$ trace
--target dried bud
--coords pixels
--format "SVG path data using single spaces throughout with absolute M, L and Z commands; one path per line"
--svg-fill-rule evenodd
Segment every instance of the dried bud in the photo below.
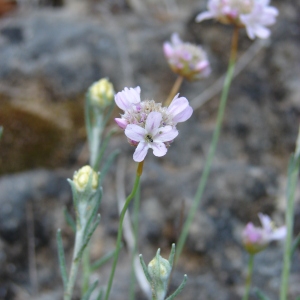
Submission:
M 73 180 L 74 183 L 78 192 L 82 192 L 86 189 L 90 179 L 90 176 L 92 176 L 92 179 L 91 186 L 93 190 L 96 190 L 98 186 L 98 175 L 89 165 L 83 167 L 76 172 L 74 173 Z
M 111 104 L 113 100 L 114 96 L 114 89 L 112 84 L 108 79 L 104 78 L 96 82 L 90 87 L 89 92 L 91 103 L 99 107 L 104 108 Z

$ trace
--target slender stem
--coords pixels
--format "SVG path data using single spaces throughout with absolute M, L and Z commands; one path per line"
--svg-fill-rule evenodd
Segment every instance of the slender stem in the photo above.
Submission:
M 287 233 L 285 243 L 284 259 L 283 260 L 284 263 L 282 272 L 281 281 L 280 300 L 287 300 L 288 286 L 289 276 L 291 265 L 292 241 L 293 234 L 294 212 L 295 192 L 297 184 L 299 172 L 299 168 L 300 152 L 299 154 L 300 146 L 300 127 L 299 132 L 297 140 L 297 144 L 295 154 L 292 156 L 291 161 L 289 168 L 288 175 L 287 198 L 287 207 L 285 215 L 286 224 L 287 228 Z
M 169 106 L 171 102 L 175 96 L 178 92 L 180 88 L 183 81 L 183 77 L 182 76 L 178 76 L 169 94 L 167 99 L 164 104 L 166 105 L 164 106 Z
M 210 171 L 212 163 L 215 153 L 218 141 L 220 135 L 221 127 L 223 121 L 225 108 L 229 90 L 232 80 L 233 76 L 237 50 L 238 40 L 238 29 L 239 28 L 235 27 L 232 40 L 230 58 L 228 67 L 223 88 L 217 117 L 216 126 L 214 131 L 213 136 L 208 155 L 200 181 L 194 199 L 193 203 L 190 209 L 188 214 L 187 219 L 184 225 L 178 241 L 177 246 L 176 257 L 175 262 L 177 262 L 179 257 L 181 253 L 186 240 L 191 225 L 199 205 L 204 191 Z
M 81 291 L 82 296 L 86 293 L 89 287 L 89 281 L 91 272 L 90 259 L 90 250 L 89 243 L 83 253 L 82 260 L 82 273 L 83 271 L 82 280 L 82 293 Z
M 70 273 L 68 281 L 68 286 L 67 284 L 66 290 L 64 294 L 64 300 L 71 300 L 75 283 L 76 277 L 78 270 L 79 265 L 80 263 L 80 259 L 75 260 L 81 247 L 83 240 L 83 230 L 82 228 L 76 232 L 75 243 L 74 251 L 73 254 L 73 258 Z
M 253 270 L 254 254 L 250 254 L 248 264 L 248 271 L 246 279 L 245 288 L 245 292 L 242 300 L 248 300 L 250 288 L 251 286 L 252 276 Z
M 135 259 L 137 251 L 138 231 L 138 226 L 139 222 L 138 221 L 140 201 L 140 185 L 139 185 L 135 196 L 134 203 L 133 222 L 134 245 L 134 247 L 131 254 L 132 255 L 131 264 L 131 280 L 129 298 L 130 300 L 134 300 L 135 298 L 135 282 L 136 284 L 135 269 L 134 265 L 135 263 Z
M 116 250 L 112 268 L 107 288 L 105 298 L 103 299 L 107 300 L 110 298 L 109 297 L 112 285 L 116 267 L 118 260 L 119 254 L 121 247 L 122 232 L 123 226 L 123 222 L 125 215 L 125 214 L 130 203 L 130 202 L 135 195 L 139 185 L 140 177 L 142 175 L 143 169 L 143 165 L 144 161 L 143 161 L 138 164 L 136 175 L 136 176 L 133 188 L 130 194 L 127 198 L 126 200 L 123 208 L 120 215 L 120 219 L 116 244 Z

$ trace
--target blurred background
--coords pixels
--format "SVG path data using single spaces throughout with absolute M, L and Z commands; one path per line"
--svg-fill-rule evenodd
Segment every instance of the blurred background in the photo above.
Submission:
M 0 0 L 0 124 L 5 128 L 0 145 L 0 299 L 31 299 L 50 300 L 62 299 L 62 283 L 59 271 L 55 236 L 57 228 L 62 228 L 64 243 L 68 263 L 72 255 L 73 235 L 64 218 L 63 207 L 72 211 L 71 191 L 65 178 L 72 178 L 74 170 L 86 164 L 89 156 L 84 125 L 84 94 L 92 83 L 103 77 L 109 77 L 117 91 L 130 87 L 141 86 L 142 99 L 155 99 L 158 103 L 165 100 L 176 78 L 169 68 L 163 54 L 162 45 L 174 32 L 178 32 L 183 40 L 201 44 L 208 54 L 212 69 L 210 78 L 197 82 L 184 82 L 180 91 L 181 95 L 187 97 L 195 110 L 191 120 L 178 126 L 180 134 L 164 158 L 155 158 L 150 152 L 146 159 L 142 182 L 139 235 L 139 251 L 147 262 L 153 258 L 158 247 L 162 249 L 162 256 L 168 256 L 171 244 L 177 240 L 182 215 L 189 209 L 199 181 L 213 132 L 219 100 L 220 86 L 214 83 L 226 72 L 231 38 L 232 28 L 213 21 L 194 23 L 195 15 L 207 9 L 205 0 L 85 0 Z M 244 30 L 240 31 L 238 62 L 239 73 L 231 86 L 222 133 L 212 170 L 202 203 L 196 214 L 184 252 L 173 274 L 170 292 L 180 284 L 184 273 L 188 273 L 188 283 L 178 299 L 233 300 L 242 298 L 247 258 L 241 243 L 241 232 L 248 221 L 258 224 L 257 212 L 269 214 L 279 226 L 284 223 L 286 172 L 289 155 L 293 151 L 299 124 L 300 108 L 300 18 L 300 3 L 295 0 L 280 1 L 272 0 L 272 5 L 278 8 L 280 13 L 277 22 L 271 29 L 272 35 L 268 41 L 249 41 Z M 124 134 L 120 132 L 111 141 L 108 152 L 120 148 L 121 153 L 104 181 L 104 195 L 100 209 L 102 219 L 94 237 L 90 253 L 93 261 L 114 248 L 118 223 L 117 190 L 124 185 L 127 194 L 131 191 L 136 165 L 132 159 L 133 149 L 127 142 Z M 270 299 L 278 298 L 282 260 L 282 245 L 276 243 L 258 255 L 255 259 L 253 284 L 266 292 Z M 125 246 L 120 258 L 111 296 L 112 300 L 129 300 L 130 257 Z M 299 249 L 293 259 L 289 300 L 300 296 L 300 274 Z M 110 267 L 110 262 L 92 276 L 105 286 L 109 275 Z M 295 214 L 295 235 L 300 232 L 300 199 L 297 195 Z M 136 285 L 136 299 L 147 299 Z M 78 288 L 73 299 L 80 299 Z M 121 113 L 116 107 L 114 117 Z M 114 126 L 113 117 L 109 126 Z

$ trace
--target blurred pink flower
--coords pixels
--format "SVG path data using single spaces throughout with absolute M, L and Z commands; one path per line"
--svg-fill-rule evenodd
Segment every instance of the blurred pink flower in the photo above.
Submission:
M 209 62 L 206 54 L 204 50 L 199 46 L 190 43 L 186 43 L 182 42 L 177 33 L 173 33 L 171 37 L 171 42 L 165 42 L 163 46 L 165 56 L 173 72 L 191 81 L 200 79 L 209 75 L 211 71 Z
M 258 214 L 262 227 L 255 227 L 251 222 L 247 224 L 243 232 L 243 243 L 246 249 L 249 253 L 254 254 L 261 251 L 266 248 L 271 241 L 276 240 L 284 239 L 286 235 L 286 227 L 284 226 L 277 228 L 275 228 L 272 221 L 269 216 L 260 213 Z
M 206 19 L 211 19 L 213 18 L 225 24 L 233 24 L 240 27 L 245 27 L 248 35 L 250 39 L 254 39 L 256 36 L 260 38 L 268 38 L 270 35 L 270 30 L 266 26 L 272 25 L 276 22 L 276 18 L 278 14 L 278 11 L 275 7 L 269 6 L 270 0 L 209 0 L 207 5 L 208 11 L 201 13 L 196 17 L 196 21 L 200 22 Z
M 183 122 L 187 120 L 191 117 L 193 110 L 187 99 L 178 95 L 175 96 L 169 107 L 163 107 L 161 103 L 157 103 L 153 100 L 149 100 L 141 101 L 140 96 L 140 88 L 126 88 L 122 91 L 116 94 L 115 99 L 116 105 L 124 111 L 120 118 L 114 118 L 119 127 L 124 130 L 130 144 L 137 147 L 137 148 L 134 154 L 134 160 L 140 162 L 145 158 L 149 148 L 152 148 L 155 156 L 162 156 L 166 154 L 167 149 L 178 134 L 176 126 L 179 122 Z

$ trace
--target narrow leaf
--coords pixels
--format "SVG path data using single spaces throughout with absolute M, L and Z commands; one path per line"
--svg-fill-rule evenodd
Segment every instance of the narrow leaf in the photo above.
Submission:
M 109 156 L 102 168 L 100 179 L 99 185 L 100 184 L 101 186 L 101 182 L 102 184 L 104 177 L 105 179 L 106 174 L 111 166 L 113 162 L 116 157 L 120 152 L 119 150 L 116 150 L 112 152 Z
M 93 272 L 95 271 L 107 262 L 112 258 L 114 257 L 116 250 L 116 249 L 108 253 L 98 260 L 91 265 L 91 271 Z
M 66 289 L 68 282 L 68 278 L 66 266 L 64 251 L 63 246 L 61 234 L 61 230 L 59 229 L 58 228 L 56 236 L 58 248 L 58 252 L 59 264 L 62 278 L 64 287 L 64 291 Z
M 106 149 L 110 140 L 112 135 L 116 133 L 116 129 L 114 127 L 107 135 L 104 140 L 97 157 L 94 169 L 97 170 L 99 169 L 99 166 L 101 162 Z
M 102 300 L 104 293 L 103 294 L 103 290 L 102 287 L 98 295 L 97 300 Z
M 291 253 L 291 259 L 297 249 L 300 243 L 300 232 L 295 239 L 292 246 Z
M 100 221 L 100 215 L 98 215 L 96 220 L 88 233 L 85 237 L 84 241 L 77 255 L 77 256 L 74 261 L 77 261 L 81 259 L 82 254 L 84 250 L 88 244 L 90 240 L 92 235 L 94 232 Z
M 269 298 L 265 295 L 264 294 L 264 293 L 257 288 L 256 288 L 254 292 L 255 292 L 256 295 L 259 300 L 269 300 Z
M 184 278 L 182 282 L 175 292 L 165 300 L 171 300 L 175 298 L 176 296 L 180 294 L 184 287 L 186 283 L 187 279 L 187 275 L 184 275 Z
M 74 233 L 76 233 L 76 225 L 74 220 L 70 213 L 68 211 L 66 207 L 64 209 L 64 216 L 67 223 L 71 228 Z
M 96 280 L 89 288 L 82 298 L 81 300 L 89 300 L 90 297 L 92 293 L 96 287 L 98 283 L 98 280 Z
M 139 255 L 141 265 L 142 265 L 143 270 L 146 278 L 150 284 L 151 285 L 152 280 L 148 271 L 148 269 L 143 259 L 142 254 Z
M 175 253 L 175 245 L 173 242 L 172 246 L 168 261 L 169 261 L 169 262 L 172 268 L 173 265 Z

